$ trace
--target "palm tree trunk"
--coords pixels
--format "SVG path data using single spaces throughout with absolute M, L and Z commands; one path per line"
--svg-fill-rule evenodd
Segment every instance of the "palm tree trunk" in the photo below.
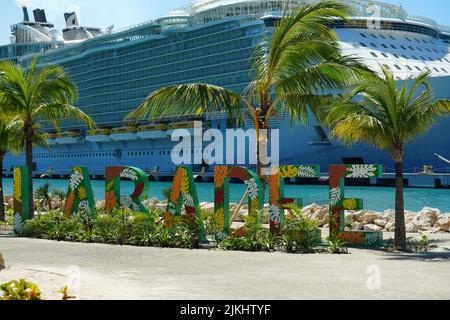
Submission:
M 24 130 L 26 130 L 26 143 L 25 141 L 26 147 L 25 145 L 26 151 L 26 164 L 28 168 L 28 185 L 29 201 L 28 205 L 29 213 L 29 219 L 33 219 L 34 217 L 34 208 L 33 185 L 33 148 L 32 137 L 29 129 L 28 127 Z
M 404 207 L 404 191 L 403 168 L 403 160 L 397 160 L 395 164 L 396 168 L 396 185 L 395 208 L 395 246 L 396 250 L 402 251 L 406 251 L 407 248 L 406 241 L 405 212 Z
M 263 167 L 264 169 L 267 165 L 269 143 L 268 126 L 263 120 L 259 120 L 257 133 L 257 175 L 262 178 L 263 172 Z M 264 143 L 265 145 L 265 150 L 263 147 Z
M 1 155 L 0 158 L 0 220 L 1 222 L 5 222 L 6 219 L 5 214 L 4 195 L 3 188 L 3 155 Z

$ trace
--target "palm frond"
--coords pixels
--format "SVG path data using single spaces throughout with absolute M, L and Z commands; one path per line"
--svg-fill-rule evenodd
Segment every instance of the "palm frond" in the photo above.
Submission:
M 406 83 L 399 88 L 391 71 L 387 67 L 382 67 L 382 76 L 374 78 L 356 88 L 349 94 L 334 103 L 327 117 L 327 122 L 332 130 L 331 135 L 338 138 L 348 144 L 359 142 L 366 142 L 391 153 L 395 158 L 403 154 L 403 146 L 422 134 L 426 133 L 440 118 L 450 114 L 450 100 L 433 100 L 433 95 L 431 87 L 428 82 L 430 73 L 421 73 L 409 90 Z M 423 87 L 422 91 L 418 90 Z
M 209 112 L 226 112 L 230 118 L 240 120 L 242 117 L 241 111 L 242 107 L 242 97 L 238 94 L 225 88 L 213 85 L 205 84 L 183 84 L 160 89 L 153 93 L 134 111 L 127 116 L 125 120 L 139 120 L 148 119 L 153 120 L 159 118 L 182 116 L 188 115 L 195 116 L 201 116 Z

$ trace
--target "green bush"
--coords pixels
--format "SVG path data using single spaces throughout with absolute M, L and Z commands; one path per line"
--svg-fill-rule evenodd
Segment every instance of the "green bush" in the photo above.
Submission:
M 331 234 L 327 241 L 328 248 L 331 254 L 348 254 L 348 252 L 347 243 L 340 238 L 339 233 L 340 232 L 336 232 L 332 234 Z
M 273 236 L 269 230 L 262 223 L 264 215 L 264 212 L 259 212 L 255 218 L 250 216 L 246 218 L 246 222 L 244 227 L 240 229 L 243 230 L 243 235 L 239 236 L 234 234 L 227 239 L 219 243 L 219 248 L 226 250 L 255 251 L 274 251 L 277 247 L 279 242 L 278 238 Z
M 172 230 L 168 230 L 164 227 L 163 214 L 158 210 L 152 210 L 148 213 L 139 213 L 133 212 L 128 209 L 122 209 L 111 212 L 87 212 L 77 214 L 68 219 L 60 212 L 50 212 L 25 223 L 21 236 L 61 241 L 71 241 L 101 243 L 117 245 L 150 246 L 168 248 L 184 248 L 193 249 L 199 247 L 201 230 L 203 225 L 208 236 L 216 236 L 218 228 L 214 217 L 207 217 L 203 224 L 200 219 L 195 219 L 184 216 L 175 217 L 176 225 Z M 255 216 L 247 217 L 244 226 L 236 231 L 223 241 L 218 242 L 218 247 L 223 250 L 260 251 L 268 252 L 282 250 L 291 253 L 314 253 L 321 244 L 321 233 L 315 222 L 307 218 L 297 206 L 292 206 L 279 236 L 274 236 L 264 223 L 264 213 L 260 212 Z M 343 244 L 336 242 L 329 242 L 330 249 L 333 253 L 341 251 Z
M 282 240 L 285 250 L 290 253 L 314 253 L 317 247 L 321 245 L 321 232 L 316 222 L 306 217 L 297 205 L 294 204 L 289 206 L 290 214 L 287 215 L 285 224 L 282 230 Z
M 37 285 L 33 284 L 21 279 L 22 280 L 17 280 L 9 282 L 5 284 L 0 285 L 0 300 L 9 301 L 32 301 L 41 300 L 41 293 Z

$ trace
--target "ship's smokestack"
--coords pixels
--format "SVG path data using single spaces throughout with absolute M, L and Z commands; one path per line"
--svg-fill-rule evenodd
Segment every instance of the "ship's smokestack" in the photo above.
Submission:
M 26 6 L 23 6 L 22 8 L 24 16 L 24 22 L 28 22 L 30 21 L 28 11 Z
M 47 22 L 45 11 L 44 9 L 36 9 L 33 11 L 34 17 L 36 22 L 44 23 L 48 23 Z
M 68 12 L 70 13 L 65 13 L 64 15 L 66 22 L 67 27 L 79 26 L 79 24 L 77 16 L 75 12 Z

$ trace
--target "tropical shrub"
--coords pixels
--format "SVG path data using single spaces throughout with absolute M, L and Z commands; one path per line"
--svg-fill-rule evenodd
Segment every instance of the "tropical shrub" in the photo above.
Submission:
M 24 300 L 29 301 L 38 300 L 42 300 L 40 291 L 38 286 L 34 284 L 21 279 L 22 280 L 16 280 L 0 285 L 0 300 L 9 301 L 13 301 Z
M 297 205 L 294 204 L 289 206 L 290 213 L 286 217 L 286 222 L 282 230 L 282 237 L 283 245 L 286 251 L 292 253 L 314 253 L 317 247 L 321 245 L 321 232 L 316 222 L 304 215 L 302 211 Z
M 227 239 L 219 243 L 219 248 L 225 250 L 259 251 L 274 251 L 278 246 L 279 241 L 278 238 L 272 235 L 269 229 L 264 226 L 262 222 L 264 217 L 264 212 L 259 212 L 256 217 L 247 216 L 245 225 L 234 233 Z
M 340 232 L 336 232 L 331 234 L 327 240 L 327 245 L 330 252 L 330 253 L 335 254 L 348 254 L 348 250 L 346 242 L 340 238 L 339 233 Z

